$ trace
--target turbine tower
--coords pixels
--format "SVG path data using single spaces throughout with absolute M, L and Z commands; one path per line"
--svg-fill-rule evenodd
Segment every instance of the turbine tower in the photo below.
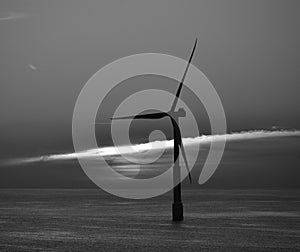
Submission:
M 166 112 L 151 113 L 132 116 L 128 116 L 111 118 L 111 120 L 132 119 L 160 119 L 166 117 L 170 118 L 172 125 L 173 129 L 174 145 L 174 155 L 173 178 L 173 182 L 174 186 L 173 191 L 172 217 L 173 221 L 183 221 L 183 206 L 181 198 L 181 178 L 179 160 L 179 153 L 181 149 L 181 151 L 183 158 L 188 173 L 190 184 L 192 181 L 191 176 L 189 171 L 187 159 L 182 140 L 180 129 L 178 125 L 179 123 L 179 118 L 186 116 L 186 112 L 183 108 L 179 108 L 176 112 L 176 107 L 183 85 L 186 76 L 194 54 L 196 48 L 197 42 L 197 38 L 196 38 L 189 60 L 180 83 L 176 93 L 176 96 L 172 104 L 170 111 Z

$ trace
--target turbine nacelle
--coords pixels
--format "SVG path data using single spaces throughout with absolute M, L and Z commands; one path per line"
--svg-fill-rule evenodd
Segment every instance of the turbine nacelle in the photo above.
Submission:
M 167 114 L 175 119 L 175 118 L 184 117 L 186 116 L 186 110 L 185 112 L 184 108 L 180 108 L 176 111 L 169 111 Z

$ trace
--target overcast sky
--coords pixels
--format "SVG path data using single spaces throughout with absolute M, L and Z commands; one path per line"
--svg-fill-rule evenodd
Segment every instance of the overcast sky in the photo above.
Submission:
M 225 110 L 229 132 L 253 129 L 269 129 L 273 126 L 288 128 L 300 128 L 299 106 L 300 74 L 300 36 L 299 32 L 300 20 L 300 1 L 255 0 L 247 1 L 236 0 L 218 1 L 191 1 L 168 0 L 138 1 L 117 0 L 103 1 L 92 0 L 82 1 L 69 0 L 43 1 L 25 1 L 3 0 L 0 4 L 0 147 L 2 158 L 68 151 L 72 150 L 71 122 L 74 105 L 79 92 L 90 77 L 102 67 L 116 59 L 133 54 L 147 52 L 164 53 L 187 59 L 195 37 L 199 39 L 198 47 L 193 62 L 212 82 L 222 101 Z M 207 133 L 207 122 L 203 122 L 203 132 Z M 144 80 L 150 85 L 151 81 Z

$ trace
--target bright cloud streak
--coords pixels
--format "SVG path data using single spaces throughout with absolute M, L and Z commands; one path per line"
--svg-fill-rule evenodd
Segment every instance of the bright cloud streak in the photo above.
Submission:
M 173 148 L 173 140 L 166 140 L 162 141 L 157 141 L 141 144 L 130 146 L 109 147 L 105 147 L 96 149 L 92 149 L 80 152 L 75 153 L 53 154 L 36 157 L 24 158 L 13 159 L 5 163 L 10 165 L 25 164 L 39 162 L 55 161 L 74 160 L 78 158 L 94 159 L 96 160 L 102 157 L 112 157 L 124 154 L 141 154 L 148 151 L 154 151 L 164 149 L 169 149 Z M 209 135 L 207 136 L 203 135 L 198 137 L 192 138 L 183 138 L 183 142 L 184 146 L 201 145 L 205 145 L 209 144 L 214 141 L 241 141 L 254 139 L 267 138 L 285 137 L 300 136 L 300 130 L 290 130 L 272 131 L 258 130 L 256 131 L 247 131 L 243 132 L 233 133 L 222 135 Z
M 24 18 L 27 16 L 24 13 L 12 12 L 2 17 L 0 17 L 0 21 L 1 21 L 15 20 Z

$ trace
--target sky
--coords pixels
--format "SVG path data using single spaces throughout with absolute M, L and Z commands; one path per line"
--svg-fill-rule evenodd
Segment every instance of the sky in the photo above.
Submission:
M 299 94 L 300 64 L 299 1 L 260 1 L 256 0 L 250 1 L 176 1 L 165 0 L 143 1 L 77 1 L 73 0 L 53 1 L 17 1 L 5 0 L 0 2 L 0 119 L 0 159 L 4 160 L 22 157 L 32 157 L 60 153 L 69 153 L 73 152 L 72 137 L 72 116 L 75 103 L 79 93 L 89 78 L 102 67 L 115 60 L 128 55 L 147 52 L 164 53 L 187 59 L 196 36 L 199 40 L 197 49 L 193 62 L 209 79 L 219 94 L 226 114 L 228 133 L 251 130 L 300 129 L 299 109 L 300 105 Z M 0 168 L 0 187 L 37 186 L 63 187 L 92 186 L 76 162 L 43 164 L 15 167 L 3 165 Z M 251 174 L 252 157 L 262 148 L 261 153 L 269 153 L 270 158 L 263 161 L 259 167 L 271 167 L 277 171 L 272 183 L 267 183 L 267 179 L 259 185 L 295 185 L 293 178 L 299 178 L 299 173 L 292 167 L 299 167 L 299 160 L 293 154 L 298 154 L 299 138 L 288 138 L 275 143 L 279 149 L 274 152 L 274 141 L 253 140 L 248 146 L 238 146 L 236 142 L 228 144 L 238 149 L 230 159 L 239 160 L 239 165 Z M 168 88 L 172 81 L 153 76 L 145 76 L 125 81 L 124 86 L 142 82 L 145 87 L 153 87 L 153 83 Z M 199 114 L 200 134 L 210 135 L 210 128 L 204 108 L 195 103 L 193 108 Z M 143 127 L 136 125 L 133 135 L 135 142 L 142 142 L 149 131 L 158 125 Z M 283 164 L 288 164 L 289 174 L 284 183 L 280 182 Z M 241 159 L 240 149 L 247 149 L 247 159 Z M 228 182 L 218 181 L 211 186 L 223 186 Z M 73 169 L 74 177 L 68 181 L 69 169 Z M 102 130 L 97 136 L 104 137 Z M 231 153 L 228 146 L 225 153 Z M 118 99 L 114 98 L 113 102 L 117 103 Z M 287 144 L 292 141 L 291 147 Z

